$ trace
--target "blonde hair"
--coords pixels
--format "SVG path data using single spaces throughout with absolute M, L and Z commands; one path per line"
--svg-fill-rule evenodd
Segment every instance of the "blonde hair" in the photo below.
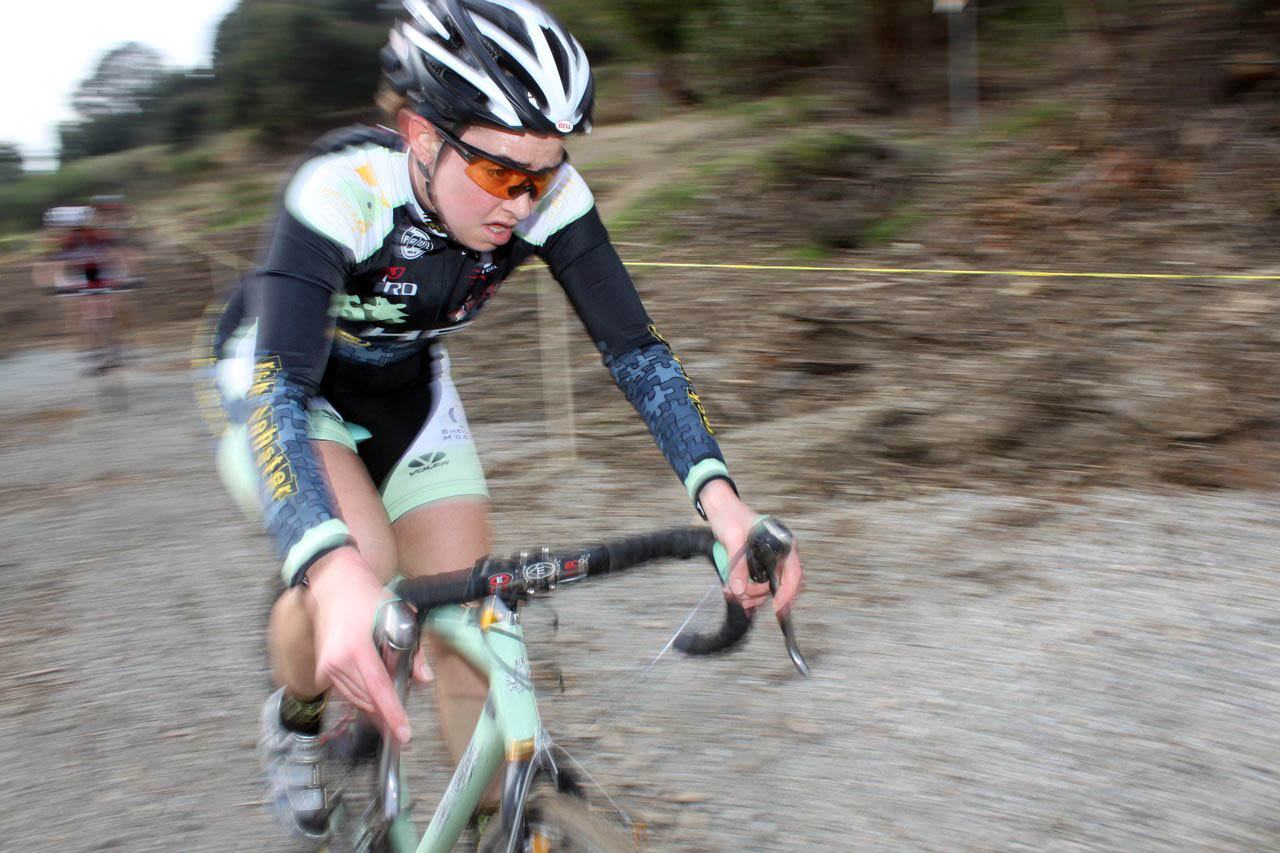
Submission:
M 409 106 L 410 100 L 407 96 L 394 90 L 391 86 L 383 82 L 375 96 L 375 104 L 383 113 L 384 119 L 389 126 L 393 127 L 397 126 L 398 116 L 401 110 Z

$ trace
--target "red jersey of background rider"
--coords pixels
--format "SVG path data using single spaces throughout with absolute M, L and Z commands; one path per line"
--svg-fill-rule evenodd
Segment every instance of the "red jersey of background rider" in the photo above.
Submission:
M 73 229 L 58 242 L 58 256 L 60 260 L 81 272 L 89 283 L 96 283 L 103 275 L 107 251 L 113 247 L 114 241 L 109 233 L 103 230 L 88 228 Z

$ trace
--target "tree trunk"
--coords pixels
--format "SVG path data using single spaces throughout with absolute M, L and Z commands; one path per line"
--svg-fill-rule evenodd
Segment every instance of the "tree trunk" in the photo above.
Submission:
M 891 113 L 902 111 L 910 98 L 904 80 L 904 69 L 908 66 L 907 55 L 909 42 L 907 22 L 903 9 L 905 5 L 898 0 L 873 0 L 869 33 L 868 55 L 870 59 L 869 77 L 873 96 L 873 109 L 878 112 Z

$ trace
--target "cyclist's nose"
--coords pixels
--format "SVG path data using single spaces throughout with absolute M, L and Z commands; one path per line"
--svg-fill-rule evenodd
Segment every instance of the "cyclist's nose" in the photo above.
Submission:
M 531 192 L 522 192 L 517 197 L 502 202 L 501 206 L 506 212 L 520 220 L 527 218 L 532 211 L 534 203 Z

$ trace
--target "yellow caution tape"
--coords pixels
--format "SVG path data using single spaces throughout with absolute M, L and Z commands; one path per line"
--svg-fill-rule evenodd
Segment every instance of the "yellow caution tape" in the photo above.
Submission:
M 1088 278 L 1111 279 L 1279 281 L 1280 274 L 1260 275 L 1205 273 L 1187 274 L 1041 271 L 1033 270 L 994 270 L 870 267 L 850 267 L 754 264 L 709 264 L 689 262 L 623 261 L 624 265 L 631 267 L 757 271 L 779 271 L 880 274 L 893 275 L 986 276 L 1045 278 Z
M 626 267 L 707 270 L 766 271 L 844 273 L 891 275 L 970 276 L 990 276 L 1032 278 L 1068 278 L 1125 280 L 1206 281 L 1219 280 L 1242 281 L 1280 281 L 1280 274 L 1260 275 L 1220 273 L 1148 273 L 1080 272 L 1049 270 L 999 270 L 838 266 L 751 264 L 645 261 L 622 261 Z M 170 233 L 171 238 L 197 253 L 238 270 L 242 266 L 253 267 L 251 260 L 215 247 L 204 246 Z

